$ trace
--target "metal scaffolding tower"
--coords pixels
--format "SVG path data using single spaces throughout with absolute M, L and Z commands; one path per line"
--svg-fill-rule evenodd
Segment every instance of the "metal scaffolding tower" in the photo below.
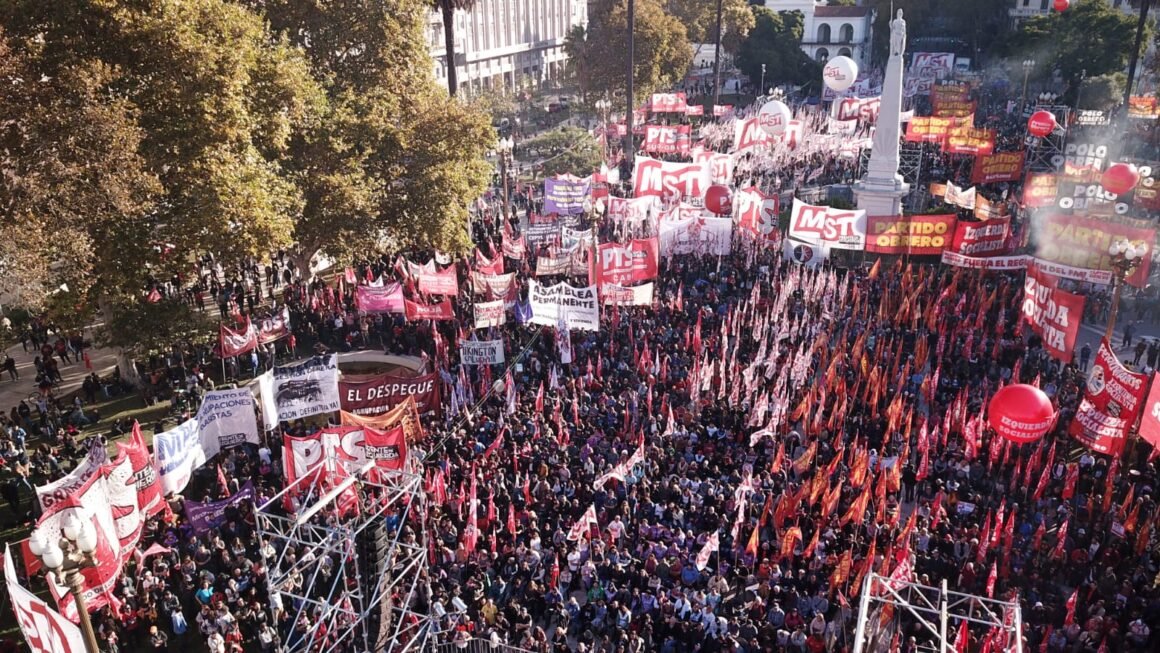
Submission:
M 349 470 L 326 489 L 316 479 L 325 478 L 328 470 L 343 469 L 343 463 L 325 458 L 296 481 L 256 509 L 256 524 L 265 564 L 274 625 L 290 624 L 281 631 L 286 652 L 357 653 L 388 651 L 395 653 L 425 650 L 435 629 L 429 612 L 428 557 L 425 528 L 426 498 L 421 477 L 407 469 L 392 472 L 378 469 L 373 461 Z
M 918 639 L 918 650 L 937 653 L 952 653 L 956 650 L 955 639 L 963 621 L 976 632 L 994 633 L 991 650 L 997 653 L 1023 653 L 1021 612 L 1018 600 L 1005 601 L 948 590 L 945 578 L 939 588 L 870 573 L 862 585 L 853 653 L 878 653 L 887 651 L 896 633 L 901 633 L 901 624 L 916 625 L 928 635 Z

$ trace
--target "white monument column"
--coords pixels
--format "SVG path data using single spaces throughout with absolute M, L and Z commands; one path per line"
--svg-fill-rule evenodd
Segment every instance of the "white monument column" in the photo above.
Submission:
M 857 208 L 867 210 L 867 215 L 876 216 L 901 215 L 901 198 L 909 193 L 910 187 L 898 173 L 901 102 L 902 96 L 903 61 L 906 39 L 906 22 L 902 19 L 903 13 L 899 8 L 896 19 L 890 21 L 890 53 L 886 67 L 877 122 L 872 140 L 872 149 L 867 172 L 863 179 L 854 184 L 854 192 L 857 197 Z

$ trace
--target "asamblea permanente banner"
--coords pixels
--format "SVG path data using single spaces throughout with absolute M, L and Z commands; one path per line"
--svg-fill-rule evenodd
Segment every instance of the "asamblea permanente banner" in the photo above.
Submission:
M 556 326 L 562 315 L 569 329 L 599 331 L 599 307 L 596 286 L 574 287 L 562 282 L 551 286 L 543 286 L 534 280 L 529 280 L 529 302 L 532 314 L 531 323 L 546 326 Z
M 338 384 L 339 373 L 336 354 L 311 358 L 301 363 L 284 366 L 276 366 L 273 370 L 273 403 L 279 421 L 290 421 L 318 414 L 338 411 L 341 405 Z
M 256 420 L 253 393 L 247 388 L 216 390 L 207 393 L 196 417 L 198 424 L 201 447 L 207 459 L 212 458 L 221 450 L 248 442 L 259 445 L 258 429 Z
M 460 360 L 463 365 L 500 364 L 504 363 L 504 348 L 502 339 L 483 341 L 466 340 L 462 339 L 459 342 L 459 352 Z

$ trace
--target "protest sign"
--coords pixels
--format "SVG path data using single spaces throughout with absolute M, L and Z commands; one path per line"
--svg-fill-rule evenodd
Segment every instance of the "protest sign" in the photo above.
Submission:
M 983 222 L 975 222 L 959 221 L 956 226 L 953 238 L 949 250 L 955 253 L 971 256 L 979 256 L 1000 255 L 1006 253 L 1010 222 L 1010 218 L 994 218 Z
M 356 305 L 361 312 L 368 313 L 404 313 L 404 298 L 402 286 L 397 282 L 391 282 L 378 287 L 364 286 L 359 286 L 356 291 Z
M 1084 297 L 1057 288 L 1057 282 L 1041 272 L 1034 265 L 1027 269 L 1024 287 L 1024 296 L 1022 304 L 1022 316 L 1029 324 L 1034 332 L 1041 336 L 1045 349 L 1058 360 L 1070 362 L 1083 313 Z
M 258 432 L 253 394 L 249 389 L 244 388 L 216 390 L 207 393 L 196 416 L 198 422 L 199 438 L 202 449 L 207 459 L 214 457 L 221 450 L 249 442 L 256 445 L 260 442 Z
M 1148 389 L 1146 375 L 1131 372 L 1120 362 L 1106 340 L 1103 339 L 1088 377 L 1083 398 L 1070 426 L 1070 434 L 1095 452 L 1116 456 L 1122 453 L 1128 433 L 1133 426 L 1141 408 Z
M 475 329 L 480 329 L 498 326 L 502 325 L 506 323 L 505 303 L 503 299 L 489 302 L 474 302 Z
M 363 375 L 344 375 L 339 384 L 339 390 L 341 394 L 341 410 L 358 415 L 379 415 L 413 397 L 419 414 L 425 416 L 436 414 L 440 412 L 439 375 L 435 372 L 424 375 L 409 377 L 387 374 Z
M 868 234 L 866 248 L 868 252 L 888 254 L 940 255 L 943 249 L 949 245 L 954 235 L 956 218 L 953 214 L 935 215 L 891 216 L 871 216 L 868 220 Z
M 1155 228 L 1138 226 L 1079 216 L 1054 213 L 1038 218 L 1037 242 L 1038 246 L 1037 256 L 1046 260 L 1076 267 L 1112 271 L 1112 260 L 1108 252 L 1110 245 L 1120 240 L 1126 240 L 1134 244 L 1143 244 L 1148 248 L 1148 253 L 1134 272 L 1127 277 L 1127 282 L 1136 287 L 1144 287 L 1149 274 L 1152 251 L 1155 241 Z
M 600 285 L 601 304 L 608 305 L 647 306 L 653 304 L 654 284 L 650 282 L 639 286 L 627 287 L 609 283 Z
M 154 435 L 154 445 L 160 482 L 163 493 L 167 495 L 181 492 L 187 485 L 193 471 L 205 463 L 207 458 L 201 444 L 197 418 L 192 418 L 170 430 Z
M 972 169 L 972 183 L 979 184 L 984 184 L 1009 181 L 1017 181 L 1022 174 L 1025 160 L 1025 151 L 1017 152 L 1003 152 L 976 156 Z
M 200 534 L 219 527 L 226 522 L 229 510 L 236 510 L 247 503 L 254 500 L 255 494 L 252 480 L 249 480 L 234 494 L 222 500 L 197 503 L 199 502 L 186 501 L 184 505 L 184 511 L 194 531 Z
M 502 364 L 504 360 L 504 348 L 502 339 L 482 341 L 459 339 L 459 352 L 460 362 L 464 365 L 479 365 Z
M 590 180 L 568 175 L 557 175 L 557 177 L 544 179 L 544 211 L 549 214 L 568 215 L 578 215 L 584 213 L 584 203 L 590 191 Z
M 835 249 L 861 250 L 865 248 L 867 229 L 867 216 L 865 210 L 844 210 L 826 206 L 816 206 L 804 203 L 794 198 L 789 227 L 789 236 L 800 241 L 824 245 L 828 248 Z
M 298 364 L 283 366 L 276 366 L 273 370 L 273 400 L 278 420 L 283 421 L 291 421 L 317 414 L 337 411 L 340 406 L 338 387 L 338 374 L 337 355 L 332 354 L 325 356 L 318 356 Z
M 569 329 L 596 331 L 600 329 L 596 286 L 574 287 L 565 283 L 560 283 L 550 286 L 544 286 L 533 280 L 529 280 L 529 301 L 532 314 L 531 323 L 546 326 L 556 326 L 562 316 Z

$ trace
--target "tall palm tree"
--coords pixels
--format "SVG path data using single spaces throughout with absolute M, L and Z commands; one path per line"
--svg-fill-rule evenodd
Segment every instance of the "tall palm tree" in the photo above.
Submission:
M 445 47 L 447 67 L 447 82 L 449 94 L 456 97 L 458 84 L 457 75 L 454 36 L 454 11 L 458 9 L 469 11 L 474 7 L 476 0 L 432 0 L 432 4 L 441 11 L 444 29 Z

